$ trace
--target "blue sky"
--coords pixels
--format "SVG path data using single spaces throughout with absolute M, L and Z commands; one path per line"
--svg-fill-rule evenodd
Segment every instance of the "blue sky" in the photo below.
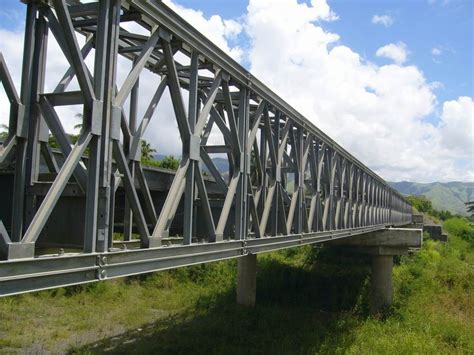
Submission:
M 439 102 L 463 96 L 473 96 L 473 20 L 474 2 L 470 0 L 438 0 L 434 1 L 424 0 L 339 0 L 327 2 L 340 19 L 322 24 L 325 29 L 340 34 L 340 43 L 348 46 L 361 54 L 365 59 L 380 64 L 385 64 L 388 60 L 375 56 L 376 50 L 387 43 L 403 41 L 410 51 L 407 64 L 414 64 L 421 68 L 429 82 L 442 82 L 442 86 L 436 92 Z M 248 1 L 242 0 L 177 0 L 176 3 L 186 7 L 201 11 L 208 17 L 217 14 L 227 19 L 231 18 L 238 19 L 246 12 Z M 389 15 L 393 20 L 393 24 L 389 27 L 373 24 L 371 20 L 374 14 Z M 246 47 L 246 36 L 239 36 L 241 46 Z M 432 54 L 433 47 L 442 50 L 438 57 Z M 308 0 L 300 2 L 312 3 Z
M 213 0 L 163 0 L 189 22 L 223 49 L 315 124 L 387 180 L 407 180 L 424 182 L 457 180 L 474 181 L 473 22 L 474 0 Z M 0 48 L 11 70 L 18 87 L 21 64 L 22 33 L 26 6 L 18 0 L 2 0 L 0 10 Z M 164 129 L 153 129 L 146 138 L 161 154 L 180 154 L 179 139 L 171 123 L 166 138 L 155 133 Z M 56 62 L 66 64 L 58 47 L 47 46 Z M 0 123 L 4 123 L 6 101 L 0 86 Z M 154 80 L 139 80 L 152 93 Z M 60 77 L 63 68 L 50 68 Z M 126 68 L 118 68 L 125 74 Z
M 386 43 L 402 41 L 407 45 L 410 52 L 408 63 L 414 64 L 421 68 L 427 78 L 431 82 L 441 82 L 444 86 L 436 91 L 439 101 L 443 101 L 461 96 L 472 96 L 473 92 L 472 82 L 473 78 L 473 1 L 440 1 L 432 3 L 421 0 L 387 1 L 345 1 L 331 1 L 331 6 L 340 17 L 339 21 L 329 23 L 326 28 L 341 34 L 341 41 L 361 53 L 368 59 L 381 64 L 385 61 L 374 56 L 375 50 Z M 372 14 L 386 14 L 394 18 L 394 24 L 387 28 L 371 23 Z M 433 48 L 438 48 L 442 52 L 440 56 L 433 56 L 431 52 Z

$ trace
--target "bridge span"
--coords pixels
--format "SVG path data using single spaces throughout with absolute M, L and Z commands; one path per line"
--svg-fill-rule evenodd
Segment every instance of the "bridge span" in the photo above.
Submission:
M 4 58 L 0 52 L 0 78 L 11 105 L 8 136 L 0 147 L 0 296 L 84 283 L 231 258 L 239 258 L 238 302 L 251 304 L 254 299 L 255 254 L 308 244 L 338 241 L 363 247 L 380 256 L 406 252 L 408 247 L 420 245 L 419 233 L 398 228 L 412 223 L 412 209 L 409 203 L 384 181 L 160 1 L 114 0 L 86 3 L 75 0 L 26 1 L 26 21 L 21 85 L 14 84 Z M 144 167 L 141 162 L 141 146 L 144 135 L 161 115 L 166 125 L 176 126 L 182 148 L 180 164 L 176 172 Z M 52 58 L 48 56 L 48 43 L 52 40 L 58 44 L 69 66 L 55 85 L 49 84 Z M 82 129 L 74 143 L 65 130 L 65 107 L 81 106 Z M 155 127 L 155 136 L 169 142 L 168 130 Z M 215 156 L 227 161 L 228 171 L 223 172 L 215 165 Z M 391 266 L 389 259 L 374 261 L 376 271 Z M 129 61 L 130 67 L 122 81 L 118 80 L 123 61 Z M 56 153 L 50 145 L 51 136 L 59 147 Z M 145 96 L 150 98 L 145 107 L 140 106 Z

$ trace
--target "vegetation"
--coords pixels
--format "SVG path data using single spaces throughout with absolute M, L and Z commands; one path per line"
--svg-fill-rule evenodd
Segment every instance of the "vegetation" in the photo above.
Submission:
M 369 260 L 334 249 L 304 247 L 258 256 L 257 306 L 251 310 L 236 305 L 234 299 L 236 272 L 236 260 L 195 266 L 141 276 L 0 299 L 0 351 L 11 352 L 22 348 L 22 352 L 71 351 L 78 353 L 99 353 L 107 350 L 122 353 L 279 353 L 474 353 L 474 247 L 471 242 L 473 229 L 465 219 L 457 218 L 444 222 L 450 237 L 450 244 L 427 240 L 419 253 L 398 258 L 394 271 L 395 300 L 393 306 L 379 317 L 368 317 L 367 310 Z
M 409 195 L 411 196 L 407 196 L 407 200 L 411 203 L 414 208 L 420 212 L 428 212 L 432 210 L 432 204 L 430 200 L 428 200 L 425 196 L 421 196 Z
M 173 156 L 172 155 L 168 155 L 161 160 L 149 159 L 144 159 L 142 155 L 142 157 L 141 163 L 145 166 L 148 166 L 162 168 L 171 170 L 176 171 L 180 165 L 180 161 Z
M 54 149 L 58 149 L 60 148 L 58 143 L 56 137 L 50 133 L 49 136 L 48 142 L 50 147 Z M 76 144 L 79 138 L 79 134 L 68 133 L 66 134 L 71 144 Z M 79 130 L 81 130 L 83 125 L 82 122 L 75 124 L 74 129 Z M 74 117 L 82 121 L 83 115 L 79 113 L 74 116 Z M 85 156 L 88 156 L 90 152 L 90 148 L 88 147 L 87 147 L 84 153 Z
M 8 134 L 8 129 L 9 129 L 7 125 L 3 124 L 1 124 L 0 127 L 0 142 L 2 142 L 7 138 Z
M 450 233 L 458 236 L 463 239 L 472 243 L 474 243 L 474 228 L 468 223 L 466 219 L 462 218 L 454 218 L 447 220 L 444 224 L 444 228 Z
M 444 210 L 439 211 L 433 208 L 431 201 L 424 196 L 417 196 L 411 195 L 406 197 L 407 199 L 417 211 L 428 214 L 443 221 L 455 217 L 450 211 Z
M 470 201 L 465 203 L 467 211 L 473 218 L 474 216 L 474 201 Z
M 406 195 L 426 196 L 432 203 L 434 209 L 439 210 L 447 210 L 453 214 L 458 214 L 464 216 L 468 216 L 466 209 L 465 202 L 470 201 L 474 199 L 474 182 L 455 182 L 457 181 L 442 183 L 438 182 L 432 183 L 420 183 L 403 181 L 401 182 L 391 182 L 390 185 L 402 193 Z
M 157 167 L 162 168 L 173 170 L 177 170 L 179 166 L 180 161 L 171 155 L 167 156 L 161 160 L 156 160 L 154 157 L 154 153 L 156 153 L 156 149 L 152 148 L 149 142 L 143 139 L 141 142 L 141 163 L 145 166 Z M 50 134 L 49 140 L 49 144 L 51 148 L 59 149 L 59 146 L 54 136 Z M 77 142 L 79 135 L 73 134 L 68 134 L 69 140 L 71 144 L 75 144 Z M 76 129 L 79 129 L 83 126 L 80 123 L 75 126 Z M 89 148 L 87 148 L 85 152 L 86 157 L 89 153 Z M 1 134 L 0 139 L 1 141 Z
M 175 171 L 179 168 L 180 161 L 173 156 L 169 155 L 160 160 L 156 160 L 154 154 L 158 151 L 151 147 L 150 143 L 143 139 L 142 138 L 141 145 L 141 163 L 145 166 L 157 167 L 171 170 Z
M 149 161 L 154 159 L 153 153 L 156 153 L 156 149 L 152 148 L 149 142 L 148 142 L 144 139 L 142 140 L 141 141 L 141 157 L 142 161 Z

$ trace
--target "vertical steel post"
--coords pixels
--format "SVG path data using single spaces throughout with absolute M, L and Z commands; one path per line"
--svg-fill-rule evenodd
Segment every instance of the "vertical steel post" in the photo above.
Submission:
M 278 160 L 278 154 L 277 156 L 276 166 L 272 166 L 272 169 L 270 169 L 272 175 L 271 179 L 275 185 L 275 188 L 272 201 L 272 206 L 270 210 L 270 233 L 274 236 L 278 234 L 280 226 L 279 225 L 279 209 L 281 189 L 280 187 L 281 181 L 281 160 Z M 268 144 L 274 144 L 278 152 L 280 145 L 280 114 L 278 111 L 275 115 L 274 120 L 273 132 L 269 131 L 268 133 L 273 133 L 273 136 L 270 135 L 266 137 Z M 270 152 L 271 155 L 271 149 Z
M 22 239 L 24 224 L 25 187 L 27 170 L 27 159 L 31 161 L 31 157 L 27 157 L 28 123 L 27 119 L 30 111 L 32 71 L 34 52 L 34 44 L 38 5 L 33 3 L 28 3 L 27 10 L 24 43 L 23 59 L 21 81 L 20 101 L 24 106 L 24 112 L 19 112 L 17 132 L 17 142 L 15 162 L 15 169 L 12 214 L 11 238 L 13 242 L 18 242 Z
M 109 225 L 110 221 L 110 203 L 111 193 L 116 193 L 111 190 L 112 166 L 112 140 L 120 137 L 114 137 L 112 133 L 112 127 L 120 127 L 121 111 L 114 110 L 113 104 L 116 93 L 116 64 L 118 52 L 118 41 L 120 22 L 120 0 L 111 0 L 109 18 L 109 25 L 107 29 L 107 43 L 104 54 L 105 58 L 104 88 L 103 101 L 103 110 L 99 162 L 100 171 L 99 173 L 97 235 L 97 241 L 96 250 L 102 252 L 107 250 L 109 232 L 109 228 L 113 228 L 113 225 Z
M 193 227 L 193 220 L 195 215 L 194 210 L 195 188 L 195 169 L 198 162 L 192 160 L 186 174 L 184 205 L 183 240 L 183 244 L 188 245 L 192 243 Z M 193 51 L 191 55 L 191 68 L 190 77 L 189 94 L 188 117 L 189 126 L 192 133 L 194 131 L 197 117 L 198 107 L 198 80 L 199 56 L 198 52 Z
M 303 213 L 305 213 L 303 210 L 304 188 L 304 172 L 305 168 L 303 165 L 304 141 L 304 135 L 303 128 L 299 126 L 297 133 L 297 138 L 295 143 L 296 147 L 296 153 L 298 156 L 297 174 L 295 174 L 295 187 L 297 182 L 298 190 L 293 192 L 298 194 L 295 221 L 295 233 L 302 233 L 303 229 Z
M 34 184 L 38 179 L 41 148 L 39 140 L 40 130 L 40 121 L 41 117 L 37 106 L 38 94 L 42 92 L 44 88 L 45 69 L 46 65 L 47 39 L 48 30 L 46 22 L 39 9 L 35 25 L 33 59 L 31 71 L 30 89 L 30 98 L 25 117 L 28 125 L 28 135 L 26 169 L 25 190 Z M 27 195 L 25 199 L 26 206 L 25 211 L 24 228 L 27 229 L 36 211 L 36 196 L 32 195 Z
M 92 130 L 93 136 L 90 146 L 90 156 L 88 168 L 88 179 L 86 199 L 86 212 L 84 246 L 84 252 L 105 251 L 108 244 L 106 240 L 108 236 L 109 212 L 110 207 L 109 200 L 110 196 L 111 160 L 110 128 L 111 104 L 113 98 L 115 83 L 115 64 L 117 49 L 118 28 L 120 19 L 120 2 L 116 0 L 105 0 L 99 2 L 98 26 L 96 34 L 96 47 L 94 73 L 94 91 L 97 101 L 93 103 L 92 107 L 85 107 L 85 117 Z
M 139 77 L 131 90 L 130 97 L 129 124 L 129 128 L 131 135 L 131 139 L 140 139 L 136 136 L 137 110 L 138 106 L 139 88 Z M 125 241 L 129 241 L 132 239 L 133 225 L 133 213 L 131 210 L 130 205 L 127 198 L 125 198 L 124 211 L 124 230 L 123 232 Z M 133 181 L 135 181 L 135 160 L 129 157 L 130 161 L 129 166 L 130 171 Z M 126 155 L 128 156 L 130 152 L 131 145 L 131 141 L 126 142 L 124 138 L 124 150 Z M 135 66 L 137 61 L 135 59 L 132 66 Z
M 247 238 L 247 217 L 248 213 L 247 192 L 247 175 L 249 164 L 249 156 L 247 156 L 245 147 L 247 146 L 248 127 L 249 115 L 249 98 L 248 89 L 245 87 L 241 87 L 239 101 L 238 124 L 238 132 L 241 145 L 241 151 L 239 169 L 240 167 L 240 176 L 237 188 L 235 208 L 236 209 L 235 232 L 235 238 L 242 240 Z
M 267 163 L 267 146 L 266 137 L 263 130 L 261 131 L 260 142 L 260 157 L 256 156 L 255 158 L 260 160 L 262 168 L 261 190 L 259 202 L 258 207 L 258 214 L 261 216 L 263 212 L 268 190 L 268 186 Z

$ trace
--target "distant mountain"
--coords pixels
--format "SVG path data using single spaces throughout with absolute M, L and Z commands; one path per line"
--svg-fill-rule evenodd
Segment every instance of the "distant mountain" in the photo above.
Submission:
M 229 165 L 228 160 L 227 158 L 212 158 L 212 160 L 218 171 L 222 174 L 226 173 L 229 169 Z
M 432 183 L 420 183 L 404 181 L 399 182 L 389 182 L 390 185 L 401 193 L 408 195 L 423 195 L 431 201 L 434 208 L 438 210 L 447 210 L 453 213 L 457 213 L 463 215 L 467 215 L 465 202 L 474 200 L 474 182 L 452 182 L 442 183 L 438 182 Z

